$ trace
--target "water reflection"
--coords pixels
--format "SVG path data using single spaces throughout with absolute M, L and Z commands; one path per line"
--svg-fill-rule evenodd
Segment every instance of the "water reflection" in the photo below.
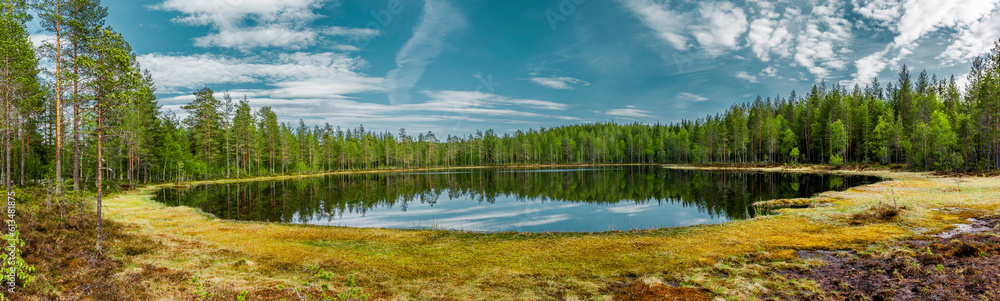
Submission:
M 837 190 L 878 181 L 875 177 L 770 173 L 715 172 L 667 169 L 656 166 L 629 166 L 625 167 L 574 169 L 483 169 L 412 173 L 377 173 L 329 176 L 294 180 L 196 186 L 188 190 L 166 189 L 158 191 L 157 200 L 166 204 L 191 206 L 225 219 L 365 227 L 402 228 L 435 228 L 480 231 L 599 231 L 670 227 L 721 222 L 752 217 L 749 205 L 754 201 L 778 198 L 807 197 L 822 191 Z

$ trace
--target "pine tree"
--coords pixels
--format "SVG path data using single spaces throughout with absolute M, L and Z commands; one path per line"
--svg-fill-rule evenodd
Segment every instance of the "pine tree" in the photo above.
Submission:
M 237 104 L 232 124 L 233 126 L 236 154 L 236 178 L 241 176 L 241 170 L 249 171 L 250 160 L 253 141 L 253 131 L 255 127 L 255 123 L 252 110 L 249 104 L 249 100 L 245 98 Z
M 51 43 L 47 42 L 44 47 L 55 65 L 53 86 L 55 91 L 54 97 L 55 103 L 55 142 L 54 146 L 55 182 L 56 195 L 57 197 L 61 194 L 62 184 L 62 137 L 64 131 L 62 127 L 62 92 L 62 87 L 64 83 L 63 72 L 64 49 L 66 45 L 63 43 L 67 33 L 66 15 L 71 6 L 64 0 L 42 0 L 34 3 L 34 7 L 39 11 L 39 15 L 43 28 L 53 33 L 55 39 Z
M 281 141 L 280 130 L 277 120 L 276 114 L 272 111 L 270 107 L 263 107 L 258 112 L 260 121 L 261 149 L 265 149 L 268 155 L 268 160 L 270 171 L 272 174 L 276 172 L 275 165 L 275 160 L 278 153 L 277 146 L 281 144 L 279 141 Z
M 83 94 L 84 83 L 89 79 L 89 71 L 80 62 L 82 57 L 90 55 L 88 44 L 104 25 L 104 19 L 107 15 L 107 9 L 101 6 L 99 0 L 72 0 L 66 21 L 68 39 L 71 45 L 71 51 L 68 63 L 72 68 L 72 73 L 68 76 L 72 83 L 73 113 L 73 170 L 72 174 L 74 191 L 80 191 L 81 164 L 81 132 L 80 128 L 83 111 L 87 98 Z
M 947 116 L 939 110 L 932 112 L 929 132 L 934 150 L 934 154 L 936 165 L 943 165 L 947 168 L 952 168 L 957 167 L 952 157 L 957 138 L 949 120 Z
M 114 32 L 110 27 L 102 29 L 91 46 L 96 54 L 93 59 L 88 58 L 81 62 L 94 71 L 95 78 L 91 85 L 95 92 L 96 133 L 96 163 L 97 215 L 98 221 L 102 220 L 103 175 L 104 169 L 103 163 L 105 159 L 103 149 L 106 133 L 113 124 L 110 120 L 119 120 L 121 116 L 122 101 L 129 98 L 130 90 L 135 89 L 141 80 L 141 76 L 134 68 L 135 64 L 134 57 L 129 46 L 118 33 Z M 100 252 L 102 238 L 101 223 L 97 222 L 97 230 L 96 248 Z
M 190 131 L 192 145 L 195 149 L 195 153 L 201 158 L 203 167 L 206 171 L 202 176 L 207 179 L 212 175 L 208 172 L 215 161 L 221 136 L 220 134 L 222 127 L 222 116 L 218 109 L 220 105 L 220 101 L 215 98 L 212 90 L 206 87 L 193 93 L 196 99 L 188 104 L 181 107 L 188 111 L 189 115 L 185 118 L 184 122 Z
M 2 111 L 4 159 L 3 174 L 3 184 L 6 192 L 11 192 L 11 158 L 13 129 L 18 128 L 14 124 L 15 115 L 25 115 L 21 112 L 15 114 L 15 110 L 21 111 L 32 107 L 28 105 L 32 98 L 37 97 L 38 82 L 35 76 L 38 62 L 33 49 L 26 29 L 25 24 L 31 18 L 25 9 L 25 1 L 6 0 L 0 4 L 0 61 L 0 76 L 2 87 L 3 106 Z M 22 121 L 21 128 L 26 123 Z
M 838 165 L 844 161 L 842 161 L 847 148 L 847 138 L 846 129 L 842 121 L 838 119 L 837 121 L 831 124 L 829 130 L 830 134 L 831 156 L 831 164 Z

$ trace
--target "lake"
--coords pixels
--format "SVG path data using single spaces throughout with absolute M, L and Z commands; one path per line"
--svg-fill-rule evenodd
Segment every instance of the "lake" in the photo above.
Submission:
M 444 229 L 489 232 L 510 231 L 533 232 L 586 232 L 658 228 L 718 223 L 754 217 L 752 202 L 781 198 L 809 197 L 817 193 L 879 182 L 880 178 L 872 176 L 684 170 L 648 165 L 589 168 L 531 169 L 504 168 L 443 170 L 432 172 L 394 172 L 333 175 L 290 180 L 202 185 L 184 189 L 167 188 L 158 191 L 154 199 L 167 205 L 194 207 L 222 219 L 358 227 Z

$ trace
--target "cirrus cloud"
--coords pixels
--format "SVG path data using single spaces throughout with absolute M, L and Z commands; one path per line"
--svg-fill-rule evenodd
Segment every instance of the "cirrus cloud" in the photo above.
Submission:
M 605 115 L 616 117 L 622 117 L 631 119 L 646 118 L 655 118 L 656 116 L 652 115 L 652 112 L 644 110 L 638 109 L 635 106 L 629 105 L 625 107 L 627 108 L 613 109 L 602 113 Z
M 396 104 L 410 103 L 411 97 L 409 93 L 421 78 L 427 66 L 440 55 L 445 45 L 445 38 L 466 25 L 465 16 L 450 4 L 442 0 L 426 0 L 424 4 L 424 11 L 420 21 L 414 30 L 413 35 L 396 54 L 396 68 L 388 72 L 387 78 L 390 89 L 388 96 L 391 103 Z
M 590 86 L 590 83 L 582 80 L 570 77 L 536 77 L 538 76 L 530 78 L 530 80 L 535 83 L 549 88 L 562 90 L 566 90 L 573 89 L 573 85 L 586 86 Z

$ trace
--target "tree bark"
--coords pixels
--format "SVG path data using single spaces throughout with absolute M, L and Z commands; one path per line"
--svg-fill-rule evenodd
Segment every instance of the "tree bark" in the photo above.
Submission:
M 28 151 L 30 144 L 30 133 L 27 128 L 28 127 L 22 126 L 28 122 L 22 120 L 23 123 L 21 127 L 23 132 L 23 136 L 21 140 L 21 149 L 20 172 L 20 185 L 25 186 L 25 178 L 26 164 L 25 164 L 27 157 L 26 155 Z
M 80 133 L 79 128 L 80 124 L 79 77 L 79 64 L 74 64 L 74 82 L 73 101 L 74 105 L 73 130 L 73 138 L 74 142 L 73 151 L 73 181 L 74 191 L 80 191 L 80 168 L 81 164 L 80 159 Z M 75 63 L 78 59 L 79 55 L 78 46 L 74 44 L 73 52 Z
M 62 165 L 61 167 L 62 144 L 61 95 L 61 55 L 62 45 L 61 41 L 62 37 L 61 23 L 58 17 L 55 21 L 56 54 L 55 63 L 56 67 L 55 76 L 55 95 L 56 127 L 55 162 L 56 190 L 56 197 L 59 198 L 62 186 Z M 57 1 L 55 11 L 59 15 L 61 1 Z
M 97 202 L 97 206 L 96 211 L 97 215 L 96 238 L 96 249 L 99 253 L 101 250 L 102 230 L 101 226 L 102 222 L 102 179 L 102 163 L 103 159 L 102 146 L 103 133 L 102 124 L 102 117 L 100 104 L 98 101 L 97 108 L 97 166 L 96 170 Z

